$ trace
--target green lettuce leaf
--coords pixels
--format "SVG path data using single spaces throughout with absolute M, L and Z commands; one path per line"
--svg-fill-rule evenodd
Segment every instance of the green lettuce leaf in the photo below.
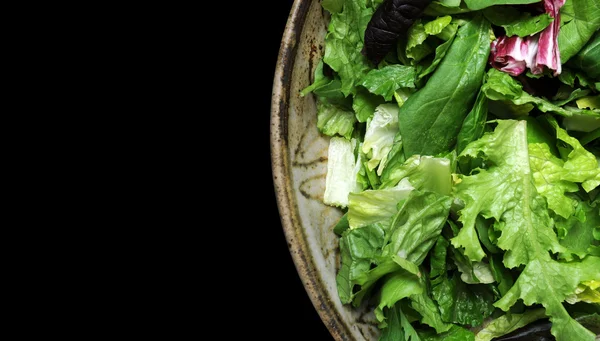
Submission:
M 387 221 L 398 212 L 397 206 L 399 202 L 408 198 L 414 188 L 407 179 L 400 182 L 394 187 L 386 188 L 375 190 L 367 190 L 356 193 L 350 193 L 348 196 L 348 220 L 351 228 L 356 228 L 383 221 Z
M 340 239 L 341 267 L 337 275 L 336 279 L 338 295 L 342 303 L 346 304 L 352 302 L 355 294 L 353 290 L 358 278 L 369 270 L 376 257 L 381 254 L 381 250 L 384 244 L 385 232 L 379 225 L 374 224 L 358 229 L 350 229 L 345 231 Z
M 452 328 L 447 332 L 440 334 L 436 334 L 432 332 L 426 332 L 418 333 L 422 341 L 474 341 L 474 334 L 467 329 L 460 327 L 456 325 L 452 325 Z
M 468 144 L 480 138 L 483 134 L 485 128 L 485 124 L 487 120 L 488 108 L 488 100 L 481 90 L 480 90 L 477 96 L 475 103 L 473 107 L 465 119 L 459 132 L 457 139 L 457 144 L 456 148 L 458 153 L 462 152 Z
M 403 163 L 399 163 L 389 164 L 383 171 L 381 177 L 382 184 L 380 188 L 387 188 L 395 185 L 406 177 L 414 187 L 421 190 L 425 190 L 434 191 L 441 194 L 449 195 L 452 188 L 451 172 L 452 172 L 450 159 L 444 158 L 436 158 L 429 156 L 424 156 L 414 155 Z
M 369 170 L 377 169 L 377 175 L 381 174 L 387 162 L 388 155 L 392 148 L 395 136 L 399 133 L 398 122 L 398 105 L 391 103 L 386 103 L 378 106 L 375 111 L 373 118 L 367 122 L 367 127 L 362 148 L 363 153 L 369 155 L 369 160 L 367 166 Z
M 508 101 L 518 106 L 529 105 L 534 104 L 541 112 L 552 112 L 567 117 L 577 114 L 584 115 L 589 115 L 595 117 L 600 117 L 600 110 L 585 110 L 573 108 L 573 109 L 564 108 L 556 105 L 545 99 L 532 96 L 523 90 L 521 84 L 507 73 L 492 68 L 488 71 L 486 83 L 481 88 L 489 99 L 497 101 Z
M 377 107 L 386 101 L 380 96 L 372 94 L 367 90 L 363 88 L 359 88 L 356 95 L 353 98 L 352 107 L 356 114 L 357 121 L 362 123 L 367 122 L 369 118 L 373 117 L 374 114 Z
M 579 284 L 585 281 L 600 280 L 600 258 L 589 256 L 580 262 L 560 263 L 552 260 L 545 250 L 539 250 L 539 246 L 534 243 L 530 246 L 537 249 L 537 258 L 530 260 L 509 292 L 493 305 L 506 311 L 520 299 L 527 305 L 542 304 L 552 323 L 552 333 L 558 341 L 578 340 L 585 341 L 594 341 L 595 335 L 584 327 L 572 318 L 562 304 L 568 295 L 574 293 Z
M 596 0 L 567 0 L 561 10 L 561 20 L 563 23 L 560 28 L 558 38 L 558 45 L 560 53 L 561 63 L 566 63 L 569 59 L 577 54 L 586 44 L 597 30 L 600 29 L 600 3 Z
M 488 286 L 481 284 L 468 285 L 461 281 L 458 274 L 455 273 L 450 279 L 446 278 L 438 284 L 433 286 L 432 290 L 433 296 L 439 307 L 443 321 L 451 323 L 456 323 L 471 326 L 478 326 L 482 324 L 484 319 L 491 315 L 494 310 L 493 302 L 494 300 L 494 295 Z
M 345 0 L 322 0 L 321 4 L 323 8 L 327 10 L 331 13 L 338 13 L 342 11 Z
M 544 309 L 526 310 L 523 314 L 512 314 L 508 313 L 493 320 L 483 329 L 476 334 L 475 341 L 490 341 L 494 338 L 500 337 L 525 326 L 535 321 L 546 317 Z
M 458 235 L 451 240 L 453 247 L 466 249 L 464 253 L 471 261 L 480 262 L 485 255 L 481 247 L 475 228 L 476 217 L 481 214 L 486 218 L 492 218 L 503 223 L 502 234 L 498 241 L 498 247 L 508 251 L 503 262 L 510 268 L 525 264 L 534 257 L 539 250 L 551 250 L 558 252 L 562 249 L 552 228 L 552 221 L 548 213 L 545 199 L 536 192 L 530 168 L 527 138 L 526 121 L 500 120 L 494 132 L 484 134 L 482 138 L 469 144 L 458 157 L 483 157 L 486 163 L 490 165 L 488 169 L 481 169 L 477 174 L 461 176 L 455 187 L 455 195 L 465 203 L 465 207 L 461 210 L 459 220 L 463 225 Z M 535 244 L 536 248 L 532 249 L 529 244 Z M 525 233 L 529 238 L 520 238 Z
M 583 258 L 589 254 L 596 256 L 600 256 L 600 242 L 594 236 L 594 229 L 600 229 L 600 206 L 590 204 L 584 201 L 577 204 L 582 213 L 570 217 L 569 219 L 557 219 L 556 226 L 559 232 L 560 244 L 565 248 L 564 252 L 560 254 L 560 257 L 569 261 L 573 260 L 573 256 Z
M 415 64 L 422 60 L 426 56 L 433 52 L 433 47 L 426 41 L 428 37 L 421 19 L 417 19 L 409 28 L 407 32 L 407 40 L 405 50 L 404 52 L 407 58 L 412 59 L 411 64 Z
M 337 104 L 343 104 L 345 101 L 345 97 L 341 90 L 341 81 L 336 78 L 330 78 L 324 75 L 323 68 L 324 70 L 324 64 L 321 59 L 315 70 L 314 77 L 314 82 L 300 92 L 301 96 L 305 96 L 311 92 L 318 96 L 321 99 L 326 98 L 330 103 Z
M 338 137 L 331 137 L 328 152 L 327 172 L 325 184 L 326 186 L 323 201 L 326 204 L 334 206 L 345 207 L 348 205 L 348 194 L 352 192 L 360 192 L 362 189 L 357 181 L 357 174 L 359 169 L 357 165 L 357 161 L 354 156 L 354 150 L 357 142 L 354 139 L 351 141 Z
M 387 328 L 383 328 L 379 341 L 420 341 L 418 334 L 409 322 L 407 318 L 402 311 L 398 303 L 386 311 Z
M 435 19 L 424 24 L 424 32 L 428 35 L 437 35 L 441 33 L 451 22 L 453 17 L 449 16 L 443 16 Z
M 531 14 L 527 12 L 521 11 L 514 7 L 506 6 L 492 6 L 484 9 L 483 13 L 488 20 L 494 25 L 503 27 L 506 32 L 506 36 L 512 36 L 516 35 L 520 37 L 526 37 L 542 31 L 554 20 L 551 16 L 546 13 L 541 14 L 537 16 L 531 16 Z
M 439 64 L 444 58 L 456 35 L 457 29 L 457 25 L 451 25 L 446 27 L 452 27 L 452 30 L 450 30 L 450 34 L 445 42 L 437 46 L 435 50 L 435 56 L 430 65 L 428 66 L 420 72 L 417 78 L 419 80 L 430 74 L 434 72 Z
M 423 292 L 419 294 L 412 295 L 410 298 L 411 302 L 411 307 L 421 315 L 422 317 L 420 321 L 422 324 L 426 324 L 435 329 L 437 333 L 442 333 L 447 331 L 454 325 L 443 322 L 441 315 L 437 306 L 426 290 L 423 290 Z M 426 277 L 422 277 L 421 280 L 424 281 Z M 422 284 L 424 288 L 426 284 Z
M 341 83 L 341 91 L 346 97 L 350 94 L 356 94 L 356 86 L 368 72 L 371 68 L 367 59 L 361 52 L 364 45 L 364 34 L 367 25 L 373 13 L 373 9 L 366 7 L 366 0 L 352 0 L 350 1 L 344 1 L 343 10 L 339 13 L 332 13 L 330 22 L 325 40 L 325 52 L 323 60 L 335 71 L 339 74 Z
M 595 79 L 600 79 L 600 33 L 596 32 L 592 39 L 587 43 L 581 51 L 570 60 L 569 65 L 581 70 L 588 76 Z
M 386 101 L 391 101 L 395 91 L 401 88 L 415 88 L 416 72 L 415 67 L 396 64 L 384 66 L 383 68 L 370 71 L 363 79 L 360 84 L 367 88 L 371 93 L 383 96 Z
M 441 233 L 443 227 L 448 217 L 452 201 L 451 197 L 432 192 L 423 192 L 415 190 L 410 194 L 408 198 L 392 221 L 390 228 L 391 234 L 390 243 L 384 247 L 383 255 L 397 255 L 402 258 L 419 265 L 421 264 Z
M 514 5 L 525 4 L 536 3 L 542 0 L 464 0 L 468 8 L 472 10 L 479 10 L 488 7 L 496 5 Z
M 320 132 L 326 135 L 331 136 L 339 135 L 345 137 L 346 139 L 350 139 L 354 130 L 354 125 L 356 121 L 355 113 L 352 110 L 338 105 L 332 104 L 327 101 L 318 101 L 317 106 L 317 126 Z
M 380 322 L 385 321 L 384 308 L 391 308 L 399 301 L 412 295 L 417 295 L 422 293 L 424 289 L 420 280 L 416 275 L 404 270 L 399 270 L 388 276 L 384 279 L 381 289 L 381 296 L 379 305 L 375 309 L 375 315 Z

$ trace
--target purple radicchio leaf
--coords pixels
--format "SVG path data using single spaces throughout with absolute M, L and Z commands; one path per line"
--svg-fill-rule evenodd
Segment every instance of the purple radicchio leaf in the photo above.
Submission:
M 561 73 L 561 63 L 557 40 L 560 26 L 560 9 L 564 4 L 566 0 L 544 0 L 544 6 L 545 10 L 550 16 L 554 18 L 553 22 L 541 32 L 532 36 L 523 38 L 516 36 L 508 37 L 502 36 L 491 43 L 491 52 L 489 61 L 492 66 L 497 69 L 515 76 L 519 75 L 529 68 L 533 74 L 542 74 L 545 65 L 548 69 L 554 70 L 555 76 Z

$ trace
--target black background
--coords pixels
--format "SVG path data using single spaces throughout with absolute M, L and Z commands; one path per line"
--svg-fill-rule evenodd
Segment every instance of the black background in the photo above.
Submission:
M 332 340 L 332 337 L 320 319 L 300 280 L 288 249 L 281 224 L 273 187 L 269 145 L 270 113 L 273 78 L 282 36 L 293 1 L 289 0 L 276 0 L 265 5 L 269 19 L 265 18 L 266 24 L 261 25 L 260 29 L 262 33 L 257 40 L 264 45 L 262 57 L 266 65 L 262 70 L 253 70 L 259 73 L 262 80 L 261 99 L 263 103 L 261 113 L 261 149 L 269 152 L 264 154 L 262 176 L 269 194 L 267 226 L 262 227 L 271 235 L 263 239 L 273 244 L 266 247 L 265 257 L 277 260 L 271 268 L 265 270 L 265 274 L 270 276 L 270 284 L 262 289 L 272 297 L 276 292 L 275 305 L 269 314 L 269 319 L 258 323 L 267 323 L 273 327 L 281 327 L 290 338 L 301 340 Z

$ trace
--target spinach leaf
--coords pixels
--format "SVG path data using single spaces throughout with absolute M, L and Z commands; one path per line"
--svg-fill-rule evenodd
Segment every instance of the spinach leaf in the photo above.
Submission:
M 488 100 L 484 93 L 480 90 L 477 96 L 474 106 L 465 119 L 457 138 L 457 153 L 461 153 L 468 144 L 478 139 L 483 135 L 488 112 L 487 104 Z
M 481 85 L 490 48 L 490 23 L 481 15 L 477 15 L 469 22 L 460 28 L 449 50 L 437 69 L 423 88 L 408 98 L 406 102 L 400 109 L 399 116 L 400 130 L 403 140 L 404 153 L 407 158 L 415 154 L 424 155 L 435 155 L 447 152 L 452 148 L 456 141 L 456 137 Z

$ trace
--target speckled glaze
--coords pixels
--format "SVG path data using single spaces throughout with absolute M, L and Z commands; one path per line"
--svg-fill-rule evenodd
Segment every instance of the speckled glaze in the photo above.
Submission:
M 320 134 L 316 126 L 316 102 L 312 94 L 305 97 L 300 97 L 300 91 L 313 82 L 314 69 L 324 53 L 324 40 L 329 20 L 328 13 L 323 10 L 319 0 L 296 0 L 292 8 L 283 37 L 274 79 L 271 112 L 271 147 L 273 178 L 280 215 L 290 251 L 302 282 L 317 311 L 335 340 L 377 340 L 379 335 L 372 312 L 362 311 L 341 304 L 338 297 L 335 279 L 339 265 L 338 237 L 332 231 L 341 214 L 340 210 L 323 204 L 329 138 Z

